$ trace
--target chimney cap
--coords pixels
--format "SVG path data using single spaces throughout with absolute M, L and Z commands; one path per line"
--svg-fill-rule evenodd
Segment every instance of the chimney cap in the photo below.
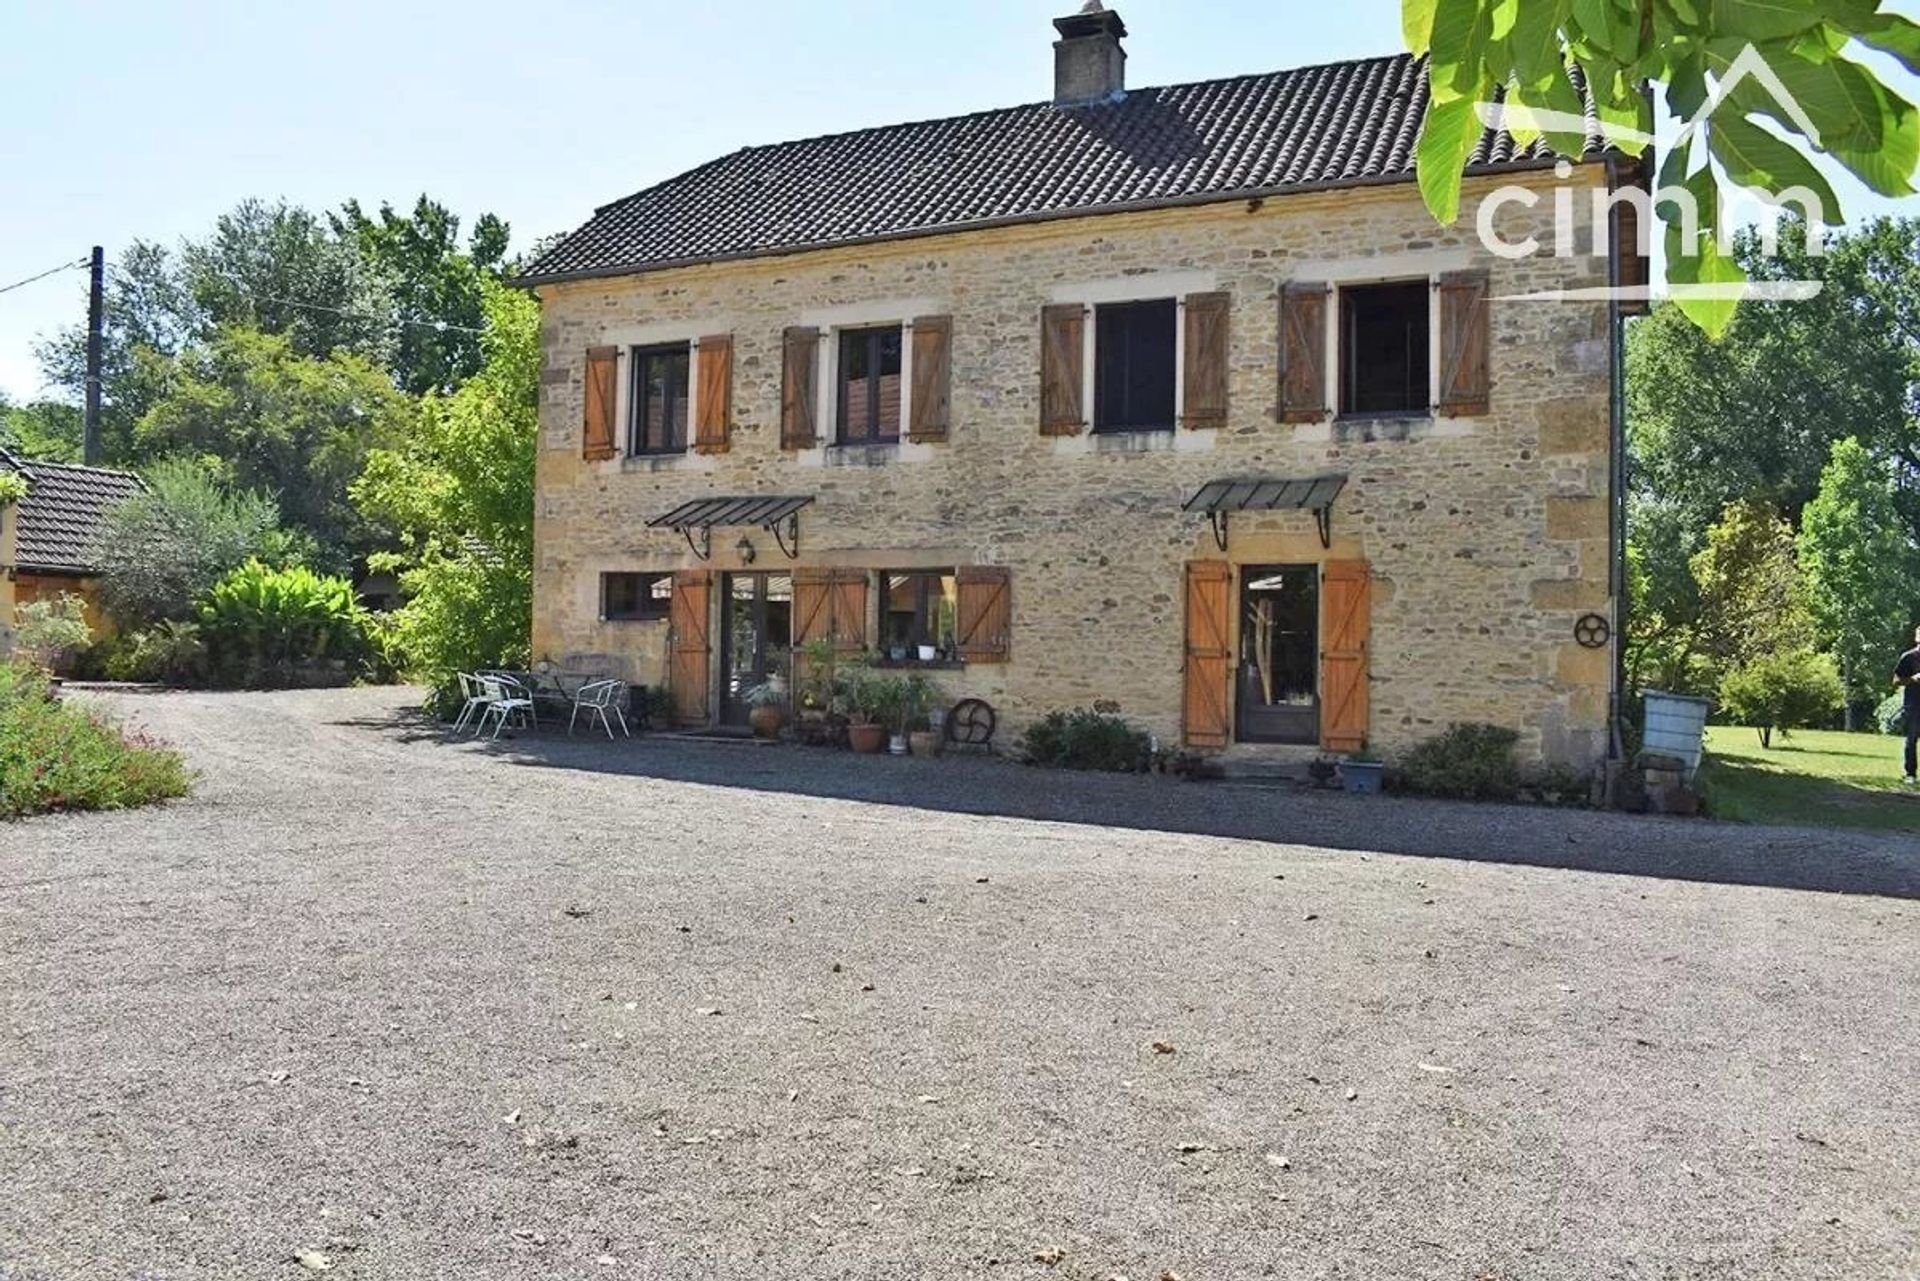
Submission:
M 1128 35 L 1124 22 L 1116 11 L 1106 9 L 1100 0 L 1088 0 L 1077 13 L 1054 20 L 1053 24 L 1063 39 L 1071 39 L 1102 35 L 1108 35 L 1117 38 Z

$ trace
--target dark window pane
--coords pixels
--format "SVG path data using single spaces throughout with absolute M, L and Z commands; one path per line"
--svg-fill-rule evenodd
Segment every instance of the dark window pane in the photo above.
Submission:
M 952 649 L 957 593 L 956 576 L 949 570 L 882 572 L 880 635 L 889 657 L 917 658 L 918 646 L 934 646 L 945 655 Z
M 602 614 L 607 620 L 644 621 L 664 619 L 669 615 L 673 577 L 669 574 L 607 573 L 602 576 Z
M 842 331 L 839 342 L 838 397 L 838 439 L 846 444 L 899 438 L 902 355 L 902 335 L 899 327 Z
M 1430 287 L 1424 282 L 1347 289 L 1342 291 L 1342 412 L 1357 415 L 1425 412 L 1430 406 Z
M 1095 365 L 1095 430 L 1114 431 L 1172 428 L 1175 416 L 1175 353 L 1177 309 L 1174 299 L 1104 305 L 1096 308 Z
M 670 347 L 634 350 L 632 380 L 633 419 L 631 453 L 676 452 L 685 448 L 690 364 L 690 352 L 684 344 Z

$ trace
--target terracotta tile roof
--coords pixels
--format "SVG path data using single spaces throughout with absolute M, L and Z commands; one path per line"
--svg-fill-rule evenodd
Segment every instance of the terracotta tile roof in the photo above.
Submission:
M 145 488 L 138 477 L 129 472 L 20 458 L 0 450 L 0 471 L 14 471 L 27 478 L 29 492 L 9 518 L 16 521 L 15 563 L 19 569 L 76 574 L 92 572 L 91 549 L 106 509 Z
M 1042 103 L 744 149 L 606 206 L 532 265 L 522 281 L 629 273 L 668 266 L 947 231 L 997 223 L 1310 189 L 1410 180 L 1428 91 L 1424 61 L 1402 55 L 1129 92 L 1119 101 L 1067 108 Z M 1543 142 L 1521 150 L 1507 133 L 1487 130 L 1471 156 L 1471 168 L 1546 164 L 1552 155 Z M 1590 111 L 1589 147 L 1600 146 Z

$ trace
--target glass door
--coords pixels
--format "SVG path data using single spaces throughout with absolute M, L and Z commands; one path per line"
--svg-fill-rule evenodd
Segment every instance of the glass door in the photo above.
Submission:
M 766 573 L 732 573 L 724 575 L 722 634 L 722 724 L 746 726 L 751 708 L 749 697 L 755 687 L 771 680 L 788 686 L 791 673 L 791 623 L 792 581 L 790 575 Z
M 1311 744 L 1319 740 L 1318 669 L 1318 566 L 1298 565 L 1242 568 L 1239 664 L 1236 681 L 1237 736 L 1240 741 Z

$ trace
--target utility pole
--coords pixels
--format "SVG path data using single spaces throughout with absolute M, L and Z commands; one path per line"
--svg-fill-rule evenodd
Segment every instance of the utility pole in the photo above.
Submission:
M 83 463 L 97 465 L 100 453 L 100 423 L 102 380 L 104 254 L 102 246 L 93 246 L 91 254 L 84 400 Z

